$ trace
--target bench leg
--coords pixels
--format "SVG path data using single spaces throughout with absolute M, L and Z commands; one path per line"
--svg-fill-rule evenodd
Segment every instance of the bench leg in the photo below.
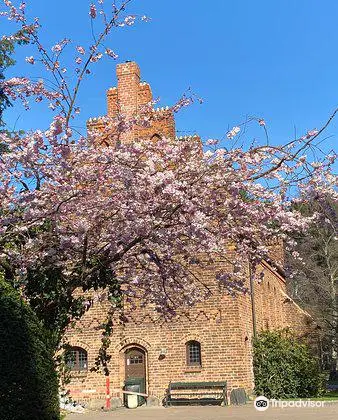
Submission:
M 226 387 L 223 391 L 223 398 L 224 406 L 225 406 L 229 405 L 227 403 L 227 391 Z

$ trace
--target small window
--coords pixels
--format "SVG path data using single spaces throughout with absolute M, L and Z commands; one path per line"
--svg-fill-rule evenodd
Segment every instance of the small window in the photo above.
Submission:
M 68 367 L 71 371 L 87 371 L 88 369 L 88 363 L 87 352 L 83 348 L 77 347 L 73 347 L 67 352 L 66 359 L 66 363 Z
M 201 366 L 201 346 L 199 342 L 197 341 L 190 341 L 186 343 L 186 347 L 187 365 L 190 366 Z
M 161 140 L 161 136 L 160 135 L 156 133 L 157 134 L 152 135 L 151 139 L 152 141 L 156 141 Z
M 143 362 L 143 355 L 133 355 L 135 356 L 130 356 L 130 364 L 142 364 Z

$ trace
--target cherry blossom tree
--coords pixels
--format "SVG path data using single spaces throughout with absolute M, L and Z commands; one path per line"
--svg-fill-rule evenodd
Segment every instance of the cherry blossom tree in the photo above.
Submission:
M 312 129 L 299 138 L 279 146 L 251 143 L 247 147 L 238 143 L 242 126 L 238 124 L 226 133 L 227 141 L 223 144 L 211 138 L 203 145 L 196 141 L 161 138 L 154 142 L 137 139 L 127 144 L 117 141 L 122 134 L 136 126 L 149 126 L 155 117 L 151 102 L 132 118 L 121 115 L 113 119 L 106 116 L 104 133 L 92 132 L 85 137 L 77 136 L 72 125 L 79 112 L 78 93 L 92 66 L 106 56 L 115 60 L 117 56 L 115 50 L 104 46 L 114 28 L 133 25 L 137 20 L 146 21 L 147 17 L 127 14 L 128 0 L 110 8 L 101 0 L 89 4 L 89 17 L 92 21 L 101 19 L 102 28 L 89 47 L 80 46 L 65 38 L 52 47 L 51 52 L 39 40 L 39 20 L 28 21 L 23 3 L 16 7 L 10 0 L 3 0 L 6 8 L 1 14 L 22 27 L 24 39 L 37 49 L 37 56 L 27 56 L 26 61 L 33 66 L 40 62 L 53 78 L 53 85 L 49 86 L 42 80 L 34 82 L 27 77 L 14 77 L 1 83 L 1 88 L 12 101 L 21 100 L 28 110 L 30 100 L 45 101 L 56 113 L 48 128 L 22 134 L 1 134 L 0 141 L 7 147 L 0 157 L 0 265 L 7 279 L 21 289 L 22 294 L 48 326 L 63 332 L 73 317 L 79 317 L 100 298 L 98 290 L 106 290 L 114 308 L 121 296 L 130 301 L 137 296 L 145 304 L 151 303 L 164 317 L 172 317 L 181 305 L 191 305 L 211 294 L 200 273 L 207 267 L 219 262 L 215 277 L 229 294 L 247 293 L 247 267 L 250 262 L 253 274 L 259 262 L 268 257 L 270 242 L 283 241 L 292 248 L 294 232 L 304 232 L 316 219 L 316 215 L 304 216 L 293 207 L 294 202 L 326 195 L 337 201 L 337 180 L 330 170 L 337 156 L 333 152 L 313 162 L 307 156 L 337 111 L 320 129 Z M 68 70 L 62 63 L 63 52 L 68 48 L 74 48 L 74 68 Z M 174 113 L 195 100 L 189 93 L 167 111 Z M 252 117 L 245 124 L 258 124 L 266 134 L 266 122 L 261 118 Z M 228 257 L 227 246 L 235 243 L 237 255 L 235 262 Z M 102 136 L 114 138 L 113 146 L 102 147 Z M 78 76 L 72 86 L 65 74 L 72 71 Z M 79 288 L 93 293 L 77 297 L 73 293 Z

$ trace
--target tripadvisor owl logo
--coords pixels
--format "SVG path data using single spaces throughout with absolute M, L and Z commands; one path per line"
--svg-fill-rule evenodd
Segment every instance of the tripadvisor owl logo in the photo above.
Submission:
M 269 407 L 269 400 L 264 396 L 258 396 L 254 401 L 254 407 L 259 411 L 264 411 L 268 409 Z

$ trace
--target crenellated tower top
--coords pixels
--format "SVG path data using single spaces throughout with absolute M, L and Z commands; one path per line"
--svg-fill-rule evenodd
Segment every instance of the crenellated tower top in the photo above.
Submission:
M 107 90 L 107 115 L 103 117 L 91 118 L 87 123 L 88 130 L 97 130 L 103 133 L 106 129 L 108 123 L 122 116 L 128 122 L 146 111 L 150 117 L 150 124 L 134 124 L 131 129 L 121 134 L 119 138 L 120 142 L 130 142 L 137 138 L 165 137 L 175 139 L 175 121 L 173 111 L 168 107 L 155 109 L 152 104 L 153 97 L 150 85 L 145 82 L 141 82 L 140 75 L 140 68 L 136 62 L 129 61 L 117 65 L 116 69 L 117 81 L 117 87 L 112 87 Z M 112 142 L 107 139 L 114 138 L 114 132 L 107 133 L 106 139 L 104 141 L 108 144 Z

